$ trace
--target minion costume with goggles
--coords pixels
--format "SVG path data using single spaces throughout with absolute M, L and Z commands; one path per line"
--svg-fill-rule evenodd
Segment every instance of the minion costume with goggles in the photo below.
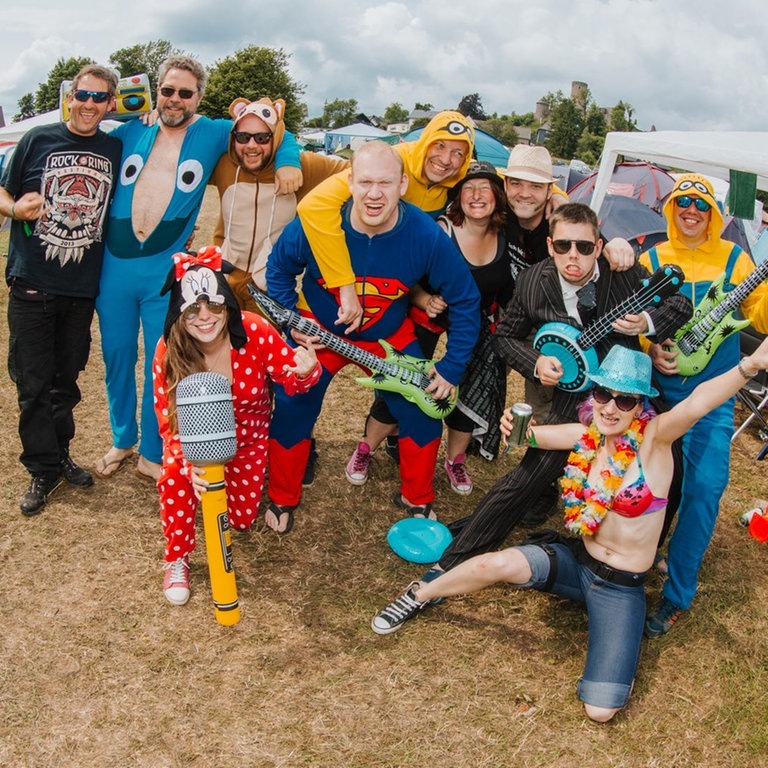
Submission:
M 445 210 L 448 192 L 464 177 L 472 159 L 475 131 L 468 118 L 459 112 L 445 111 L 432 118 L 417 141 L 398 144 L 394 147 L 403 159 L 404 171 L 408 178 L 408 186 L 401 199 L 413 204 L 435 218 Z M 333 289 L 356 282 L 342 226 L 341 207 L 351 197 L 348 182 L 350 172 L 346 170 L 325 181 L 299 203 L 297 211 L 310 247 L 328 288 Z M 462 164 L 456 173 L 438 184 L 430 184 L 424 171 L 428 147 L 441 140 L 465 142 L 468 148 Z
M 684 474 L 677 523 L 668 546 L 668 577 L 664 585 L 660 604 L 649 616 L 646 626 L 646 635 L 654 638 L 668 631 L 683 611 L 689 608 L 697 589 L 698 571 L 713 533 L 722 495 L 728 482 L 730 451 L 735 399 L 731 398 L 699 421 L 683 438 Z M 652 272 L 663 264 L 676 264 L 683 270 L 685 281 L 681 290 L 696 307 L 716 280 L 725 273 L 724 289 L 730 290 L 744 280 L 754 269 L 753 261 L 739 246 L 721 238 L 724 221 L 709 180 L 699 174 L 685 174 L 677 180 L 663 209 L 668 225 L 669 240 L 641 255 L 640 262 Z M 699 383 L 713 378 L 736 365 L 740 359 L 739 334 L 733 334 L 722 342 L 701 372 L 689 377 L 659 369 L 659 359 L 672 361 L 677 351 L 652 344 L 652 356 L 657 364 L 656 378 L 665 399 L 671 407 L 686 398 Z M 768 333 L 768 287 L 764 282 L 741 303 L 741 311 L 761 333 Z

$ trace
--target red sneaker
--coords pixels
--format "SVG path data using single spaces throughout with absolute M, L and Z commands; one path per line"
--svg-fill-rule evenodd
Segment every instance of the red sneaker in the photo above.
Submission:
M 165 574 L 163 584 L 163 589 L 165 596 L 170 603 L 174 605 L 182 605 L 186 604 L 190 595 L 189 582 L 189 561 L 187 555 L 172 562 L 168 563 L 164 566 Z
M 449 479 L 451 487 L 456 494 L 465 495 L 472 494 L 473 484 L 465 469 L 465 462 L 466 458 L 465 454 L 458 454 L 452 462 L 446 457 L 444 467 Z
M 373 456 L 367 443 L 360 441 L 346 466 L 345 473 L 347 479 L 352 485 L 362 486 L 367 482 L 369 469 Z

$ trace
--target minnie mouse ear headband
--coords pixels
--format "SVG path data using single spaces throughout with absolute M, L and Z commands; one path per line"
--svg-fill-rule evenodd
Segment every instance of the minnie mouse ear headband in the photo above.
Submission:
M 169 305 L 164 325 L 163 336 L 167 340 L 171 328 L 187 308 L 199 300 L 222 303 L 230 309 L 228 325 L 230 338 L 233 347 L 238 349 L 245 345 L 247 339 L 242 322 L 240 307 L 223 273 L 232 272 L 233 266 L 222 259 L 221 251 L 218 246 L 207 246 L 200 249 L 197 254 L 178 253 L 173 256 L 174 263 L 161 290 L 161 296 L 170 292 Z

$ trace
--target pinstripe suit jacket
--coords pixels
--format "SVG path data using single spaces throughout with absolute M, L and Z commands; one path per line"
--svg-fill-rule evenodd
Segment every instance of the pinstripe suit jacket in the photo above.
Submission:
M 532 336 L 543 325 L 550 322 L 561 322 L 580 327 L 566 312 L 559 279 L 554 260 L 549 258 L 521 272 L 517 280 L 514 294 L 495 333 L 493 344 L 494 350 L 507 364 L 530 380 L 534 380 L 534 370 L 539 354 L 532 346 Z M 596 316 L 601 316 L 640 288 L 642 279 L 649 277 L 649 272 L 639 264 L 624 272 L 612 272 L 608 263 L 602 256 L 598 260 L 600 273 L 596 285 Z M 689 319 L 692 313 L 691 302 L 680 293 L 676 293 L 648 312 L 655 327 L 654 339 L 665 340 Z M 577 403 L 584 399 L 584 393 L 569 393 L 556 388 L 553 397 L 551 422 L 575 421 Z M 612 332 L 597 343 L 595 350 L 600 361 L 614 344 L 619 344 L 640 350 L 638 337 Z

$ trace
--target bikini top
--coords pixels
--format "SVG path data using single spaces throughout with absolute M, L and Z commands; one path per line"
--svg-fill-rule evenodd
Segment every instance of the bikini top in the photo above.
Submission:
M 623 517 L 632 518 L 657 511 L 667 506 L 668 498 L 655 497 L 646 483 L 643 470 L 638 452 L 637 457 L 639 476 L 635 482 L 619 490 L 613 500 L 611 507 L 612 511 Z

